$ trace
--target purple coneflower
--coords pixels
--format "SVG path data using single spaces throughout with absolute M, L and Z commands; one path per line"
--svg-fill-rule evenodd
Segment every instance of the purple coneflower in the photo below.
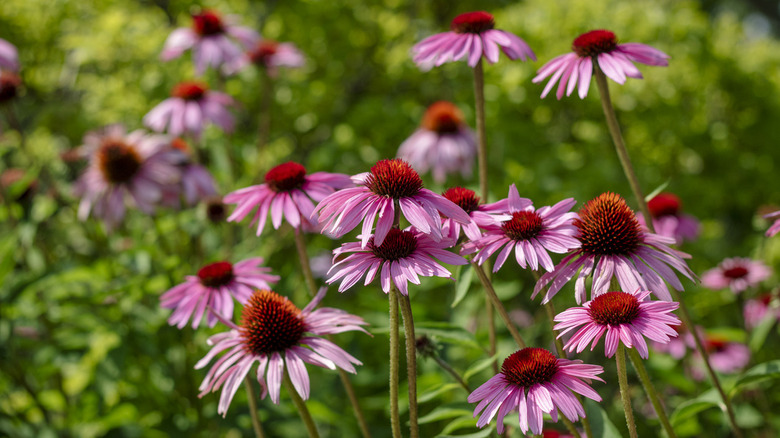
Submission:
M 577 234 L 577 228 L 572 224 L 577 214 L 569 211 L 576 202 L 573 198 L 563 200 L 551 207 L 546 206 L 536 210 L 529 199 L 520 197 L 516 187 L 513 183 L 509 189 L 507 209 L 501 213 L 507 213 L 511 217 L 497 225 L 490 225 L 483 227 L 486 231 L 483 237 L 464 245 L 464 254 L 480 250 L 474 259 L 481 265 L 491 256 L 500 250 L 492 272 L 497 272 L 503 265 L 509 256 L 514 252 L 517 263 L 524 269 L 538 270 L 540 266 L 550 272 L 555 268 L 548 252 L 565 253 L 570 249 L 579 247 L 579 241 L 573 237 Z
M 224 201 L 228 204 L 237 204 L 236 208 L 228 218 L 229 222 L 242 220 L 257 206 L 257 210 L 250 225 L 257 222 L 257 236 L 261 234 L 270 211 L 272 223 L 275 229 L 280 228 L 283 216 L 292 227 L 299 228 L 303 222 L 313 227 L 317 227 L 317 217 L 313 214 L 315 207 L 313 202 L 319 202 L 337 190 L 353 186 L 350 176 L 341 174 L 322 172 L 308 174 L 304 166 L 295 162 L 287 162 L 270 169 L 265 176 L 265 183 L 237 190 L 225 196 Z
M 562 260 L 553 271 L 544 274 L 534 288 L 534 298 L 545 286 L 550 285 L 542 301 L 546 303 L 570 280 L 576 275 L 575 296 L 578 304 L 586 301 L 585 279 L 593 273 L 592 298 L 607 292 L 613 277 L 617 279 L 622 290 L 650 290 L 661 300 L 672 301 L 666 282 L 677 290 L 683 290 L 683 286 L 671 268 L 692 280 L 696 278 L 683 259 L 690 256 L 667 246 L 675 243 L 673 239 L 643 231 L 634 213 L 620 195 L 607 192 L 588 202 L 582 207 L 574 224 L 579 230 L 577 237 L 581 246 Z
M 397 205 L 405 218 L 418 230 L 431 236 L 434 241 L 442 240 L 441 215 L 465 224 L 471 221 L 469 215 L 451 201 L 423 187 L 423 183 L 417 172 L 407 163 L 401 159 L 379 160 L 369 172 L 356 175 L 352 179 L 359 186 L 338 191 L 323 199 L 315 209 L 315 213 L 319 212 L 319 222 L 324 225 L 323 230 L 337 238 L 342 236 L 356 227 L 362 220 L 362 248 L 366 247 L 371 236 L 371 230 L 375 220 L 377 224 L 373 239 L 374 245 L 381 245 L 393 224 Z
M 213 327 L 220 317 L 228 320 L 232 319 L 234 306 L 233 297 L 242 305 L 247 302 L 255 289 L 270 289 L 269 282 L 275 282 L 279 281 L 279 276 L 269 274 L 271 268 L 259 266 L 263 263 L 263 258 L 250 258 L 234 265 L 226 261 L 221 261 L 209 264 L 199 269 L 196 276 L 187 276 L 185 282 L 170 289 L 161 296 L 161 307 L 175 309 L 168 321 L 170 325 L 175 325 L 180 329 L 184 327 L 192 317 L 192 328 L 196 329 L 200 324 L 203 316 L 207 311 L 208 327 Z
M 641 79 L 642 75 L 632 62 L 637 62 L 648 65 L 659 66 L 667 66 L 669 56 L 653 47 L 638 43 L 618 44 L 615 34 L 607 30 L 593 30 L 577 37 L 572 44 L 573 52 L 558 56 L 547 63 L 538 71 L 532 82 L 537 83 L 552 75 L 541 95 L 543 99 L 560 79 L 556 97 L 560 100 L 565 91 L 568 97 L 578 85 L 579 95 L 582 100 L 587 95 L 592 74 L 595 68 L 600 68 L 605 75 L 619 84 L 623 84 L 627 77 Z
M 738 257 L 723 260 L 717 267 L 707 271 L 703 274 L 701 280 L 703 286 L 715 290 L 730 288 L 733 293 L 738 294 L 744 291 L 748 288 L 759 284 L 771 276 L 771 269 L 761 261 Z
M 481 428 L 488 424 L 497 414 L 497 429 L 499 434 L 503 432 L 503 418 L 512 411 L 519 412 L 519 425 L 524 435 L 530 429 L 533 434 L 540 434 L 542 430 L 543 413 L 548 413 L 556 423 L 558 408 L 570 421 L 575 422 L 581 417 L 585 418 L 585 411 L 575 392 L 598 402 L 602 398 L 588 385 L 593 380 L 604 381 L 596 375 L 603 373 L 602 366 L 584 364 L 579 360 L 571 360 L 558 358 L 545 349 L 528 347 L 515 352 L 504 360 L 501 371 L 469 395 L 468 399 L 470 403 L 479 402 L 474 412 L 475 417 L 481 413 L 477 426 Z
M 274 77 L 278 74 L 279 67 L 299 68 L 305 66 L 305 59 L 302 53 L 291 43 L 280 43 L 276 41 L 268 39 L 260 40 L 241 57 L 236 59 L 236 61 L 227 67 L 228 72 L 233 72 L 241 70 L 251 63 L 265 70 L 269 76 Z
M 742 343 L 732 341 L 713 335 L 705 335 L 704 339 L 702 339 L 703 345 L 708 354 L 710 364 L 714 370 L 720 373 L 729 374 L 735 373 L 743 369 L 750 361 L 750 350 L 748 346 Z M 705 379 L 704 365 L 700 355 L 696 352 L 694 356 L 696 360 L 691 370 L 694 377 L 700 380 Z
M 471 222 L 464 224 L 449 218 L 442 218 L 443 223 L 442 227 L 443 235 L 455 242 L 460 238 L 460 234 L 461 228 L 465 236 L 470 240 L 476 240 L 483 236 L 480 227 L 487 227 L 511 218 L 511 216 L 502 213 L 506 208 L 507 199 L 491 204 L 480 204 L 480 199 L 473 190 L 460 187 L 454 187 L 444 191 L 443 196 L 454 203 L 466 212 L 472 218 Z
M 421 68 L 425 70 L 467 57 L 469 66 L 475 67 L 482 56 L 491 64 L 497 62 L 499 58 L 499 49 L 504 52 L 509 59 L 536 60 L 536 56 L 525 41 L 513 34 L 502 30 L 494 29 L 495 23 L 492 15 L 483 11 L 476 11 L 462 14 L 455 17 L 451 23 L 451 31 L 433 35 L 416 44 L 412 49 L 414 62 Z
M 20 66 L 19 64 L 17 48 L 12 44 L 4 39 L 0 38 L 0 70 L 7 70 L 13 72 L 17 72 Z
M 405 160 L 421 173 L 431 170 L 435 181 L 440 184 L 444 182 L 447 174 L 459 171 L 465 179 L 471 176 L 474 158 L 477 153 L 477 146 L 474 134 L 464 122 L 463 114 L 452 102 L 440 101 L 430 105 L 424 114 L 421 127 L 402 143 L 398 151 L 398 157 Z
M 690 241 L 694 240 L 698 237 L 700 226 L 699 222 L 695 217 L 681 213 L 681 203 L 679 197 L 671 193 L 662 192 L 652 198 L 648 203 L 648 209 L 652 217 L 653 228 L 656 234 L 667 237 L 674 238 L 678 246 L 686 240 Z M 645 227 L 646 223 L 645 218 L 639 213 L 638 218 L 641 226 Z
M 166 132 L 174 136 L 189 133 L 198 138 L 207 122 L 214 123 L 226 132 L 232 132 L 234 125 L 234 117 L 226 107 L 234 105 L 234 100 L 225 93 L 209 90 L 207 83 L 196 81 L 186 81 L 178 84 L 172 89 L 170 98 L 166 99 L 155 107 L 144 116 L 143 121 L 146 126 L 158 132 Z
M 176 156 L 169 146 L 170 142 L 166 136 L 150 135 L 138 130 L 126 135 L 125 128 L 121 125 L 111 125 L 100 131 L 91 132 L 85 135 L 83 148 L 89 157 L 89 167 L 75 184 L 75 192 L 81 199 L 77 216 L 83 221 L 91 214 L 105 220 L 108 226 L 114 226 L 124 218 L 126 201 L 131 198 L 137 207 L 148 214 L 153 213 L 155 207 L 162 199 L 165 191 L 177 189 L 181 177 Z
M 378 275 L 383 292 L 389 293 L 392 282 L 403 295 L 408 295 L 407 283 L 420 284 L 419 276 L 436 276 L 452 279 L 451 273 L 433 259 L 435 258 L 447 264 L 462 265 L 468 264 L 465 259 L 444 249 L 455 243 L 444 238 L 441 242 L 434 242 L 429 236 L 414 229 L 402 230 L 391 228 L 381 244 L 377 245 L 370 235 L 366 247 L 357 242 L 349 242 L 334 251 L 333 265 L 328 272 L 330 276 L 326 282 L 330 284 L 342 279 L 338 290 L 342 292 L 357 283 L 366 274 L 364 285 L 369 285 Z M 337 262 L 337 258 L 346 253 L 354 253 Z
M 217 195 L 217 191 L 213 177 L 205 167 L 193 162 L 191 158 L 189 146 L 186 141 L 180 138 L 174 138 L 171 142 L 172 148 L 179 153 L 180 161 L 178 162 L 181 172 L 181 192 L 187 205 L 192 206 L 203 200 L 210 199 Z M 175 207 L 179 207 L 179 190 L 172 194 L 174 198 L 169 204 Z
M 679 307 L 679 303 L 660 301 L 645 301 L 651 291 L 637 291 L 632 293 L 612 291 L 601 295 L 579 307 L 570 308 L 556 316 L 554 320 L 559 323 L 553 328 L 561 331 L 558 337 L 578 327 L 583 326 L 567 342 L 563 349 L 580 353 L 591 343 L 591 352 L 596 346 L 601 337 L 605 335 L 605 357 L 613 357 L 621 341 L 627 348 L 636 348 L 642 358 L 648 359 L 648 348 L 644 336 L 658 343 L 668 343 L 671 337 L 678 336 L 674 326 L 680 324 L 680 320 L 671 313 Z
M 213 364 L 200 387 L 200 396 L 222 389 L 217 412 L 225 416 L 232 399 L 254 363 L 258 361 L 257 379 L 263 389 L 262 398 L 269 392 L 272 401 L 278 405 L 283 374 L 288 373 L 296 391 L 304 400 L 308 399 L 310 390 L 309 376 L 304 363 L 334 369 L 338 367 L 351 373 L 357 372 L 352 364 L 361 366 L 361 362 L 330 341 L 319 336 L 357 330 L 367 333 L 361 326 L 366 324 L 363 319 L 339 309 L 329 308 L 314 309 L 324 297 L 326 289 L 322 288 L 314 299 L 302 311 L 285 297 L 268 290 L 259 290 L 252 295 L 242 312 L 241 324 L 237 326 L 229 321 L 224 321 L 232 330 L 212 336 L 208 341 L 213 347 L 209 353 L 195 365 L 196 369 L 204 368 L 218 353 L 229 351 Z M 265 378 L 267 366 L 267 384 Z
M 780 320 L 780 307 L 772 304 L 774 298 L 771 293 L 765 293 L 754 299 L 747 300 L 744 306 L 743 313 L 745 324 L 748 329 L 752 329 L 756 327 L 769 315 L 775 320 Z
M 777 234 L 780 230 L 780 210 L 773 212 L 765 215 L 764 218 L 769 219 L 775 219 L 774 223 L 770 227 L 766 232 L 766 237 L 771 237 Z
M 232 17 L 223 18 L 215 12 L 210 10 L 204 10 L 199 14 L 192 14 L 193 28 L 179 28 L 173 31 L 166 40 L 161 56 L 162 60 L 167 61 L 181 56 L 188 49 L 193 49 L 193 59 L 198 76 L 203 74 L 208 66 L 215 68 L 228 64 L 241 56 L 244 51 L 231 40 L 236 39 L 246 49 L 251 48 L 260 38 L 256 32 L 248 28 L 231 24 Z

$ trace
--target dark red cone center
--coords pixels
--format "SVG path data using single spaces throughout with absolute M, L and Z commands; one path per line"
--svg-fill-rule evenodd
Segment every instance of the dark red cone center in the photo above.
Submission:
M 723 275 L 728 278 L 733 280 L 741 278 L 746 276 L 750 272 L 745 267 L 741 266 L 736 266 L 731 268 L 723 270 Z
M 141 167 L 142 159 L 134 147 L 125 143 L 122 139 L 108 138 L 103 141 L 97 154 L 99 167 L 107 181 L 116 184 L 126 183 L 134 177 Z
M 628 293 L 617 291 L 611 291 L 597 297 L 592 301 L 588 312 L 593 320 L 602 325 L 611 325 L 628 324 L 635 320 L 639 314 L 639 300 L 633 295 Z
M 252 353 L 258 355 L 266 355 L 276 352 L 283 352 L 298 343 L 306 330 L 300 309 L 295 306 L 289 299 L 269 290 L 258 290 L 250 298 L 243 310 L 240 330 L 245 342 L 245 347 Z
M 477 34 L 494 28 L 495 25 L 494 18 L 491 14 L 484 11 L 476 11 L 462 14 L 455 17 L 451 23 L 451 30 L 457 33 L 472 33 Z
M 261 40 L 253 50 L 248 53 L 250 60 L 257 65 L 267 66 L 270 60 L 278 51 L 278 42 L 271 40 Z
M 178 84 L 172 89 L 171 94 L 174 97 L 193 101 L 200 100 L 208 89 L 208 85 L 206 83 L 198 81 L 186 81 Z
M 503 222 L 502 229 L 505 235 L 511 239 L 519 241 L 523 240 L 527 240 L 537 236 L 543 229 L 542 217 L 534 211 L 520 211 L 512 214 L 512 219 Z
M 224 261 L 220 261 L 204 266 L 198 271 L 197 275 L 202 285 L 208 287 L 215 288 L 229 284 L 234 279 L 233 266 L 231 263 Z
M 458 131 L 463 121 L 463 116 L 459 109 L 452 103 L 444 101 L 439 101 L 430 105 L 423 116 L 422 125 L 427 130 L 436 132 L 440 134 L 453 133 Z
M 220 34 L 224 32 L 222 21 L 218 14 L 209 10 L 204 10 L 203 13 L 192 15 L 194 30 L 198 35 L 205 36 Z
M 709 337 L 704 340 L 704 345 L 705 349 L 709 352 L 718 352 L 723 351 L 726 347 L 728 343 L 726 340 L 719 338 L 713 337 Z
M 586 203 L 579 212 L 579 218 L 574 220 L 574 224 L 579 230 L 580 234 L 578 238 L 581 242 L 583 251 L 593 255 L 627 255 L 633 253 L 641 242 L 641 229 L 633 211 L 628 207 L 624 199 L 619 195 L 607 192 Z
M 457 205 L 467 213 L 470 213 L 478 209 L 480 199 L 479 198 L 474 191 L 461 187 L 454 187 L 447 190 L 443 193 L 444 197 Z
M 373 243 L 373 239 L 369 242 L 368 247 L 376 257 L 389 261 L 395 261 L 406 257 L 412 254 L 417 249 L 417 239 L 413 232 L 407 231 L 403 231 L 393 228 L 388 233 L 381 245 L 377 246 Z
M 589 57 L 596 56 L 602 53 L 607 53 L 613 51 L 617 46 L 617 39 L 613 32 L 606 30 L 593 30 L 577 37 L 574 41 L 572 47 L 573 51 L 582 57 Z
M 418 193 L 423 186 L 423 182 L 417 172 L 406 162 L 400 159 L 392 159 L 390 160 L 380 160 L 372 167 L 365 183 L 366 187 L 376 194 L 382 196 L 397 199 L 414 196 Z
M 550 382 L 558 370 L 558 359 L 546 349 L 538 348 L 528 347 L 515 352 L 504 360 L 501 371 L 508 381 L 518 386 L 527 388 L 538 383 L 545 383 Z
M 13 72 L 3 71 L 0 74 L 0 103 L 8 101 L 17 96 L 19 87 L 21 86 L 21 77 Z
M 671 216 L 676 216 L 678 213 L 681 205 L 680 200 L 676 195 L 669 193 L 660 193 L 648 202 L 648 207 L 652 216 L 654 217 Z
M 304 166 L 298 163 L 290 161 L 279 165 L 269 170 L 265 176 L 265 182 L 274 192 L 285 192 L 300 188 L 305 183 L 306 170 Z

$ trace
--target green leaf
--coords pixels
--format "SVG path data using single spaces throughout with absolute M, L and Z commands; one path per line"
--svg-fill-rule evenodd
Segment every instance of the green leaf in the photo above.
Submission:
M 764 381 L 776 379 L 780 378 L 780 360 L 774 360 L 772 361 L 762 363 L 755 366 L 743 374 L 738 380 L 730 392 L 732 397 L 746 385 Z
M 464 373 L 462 377 L 464 381 L 468 381 L 470 377 L 480 372 L 490 366 L 496 359 L 498 353 L 497 353 L 491 357 L 478 361 L 467 370 Z
M 671 180 L 667 180 L 652 191 L 652 192 L 645 196 L 645 202 L 648 202 L 660 193 L 670 184 Z
M 586 412 L 586 415 L 590 423 L 593 438 L 622 438 L 620 433 L 618 430 L 608 417 L 605 411 L 595 402 L 589 399 L 585 399 L 584 407 Z
M 686 401 L 677 407 L 670 417 L 670 421 L 673 426 L 680 424 L 685 420 L 705 410 L 715 407 L 719 407 L 721 402 L 719 395 L 714 388 L 707 391 L 700 396 L 694 399 Z
M 462 387 L 456 383 L 446 383 L 448 384 L 439 385 L 432 389 L 422 393 L 418 398 L 418 403 L 424 403 L 428 401 L 433 400 L 441 394 L 454 390 Z
M 469 266 L 465 266 L 460 270 L 460 275 L 457 280 L 456 292 L 455 297 L 451 306 L 453 308 L 457 306 L 465 297 L 467 293 L 472 282 L 473 276 L 473 269 Z
M 750 337 L 749 344 L 750 350 L 755 353 L 759 351 L 763 346 L 768 335 L 775 323 L 777 318 L 774 312 L 769 312 L 759 323 L 752 332 Z
M 473 411 L 473 406 L 468 403 L 463 402 L 459 403 L 446 404 L 436 408 L 426 415 L 418 419 L 419 424 L 425 424 L 434 422 L 449 418 L 452 418 L 466 415 L 471 416 Z
M 424 321 L 426 322 L 415 323 L 415 330 L 417 335 L 426 335 L 446 342 L 480 348 L 473 334 L 460 326 L 444 322 L 438 322 Z

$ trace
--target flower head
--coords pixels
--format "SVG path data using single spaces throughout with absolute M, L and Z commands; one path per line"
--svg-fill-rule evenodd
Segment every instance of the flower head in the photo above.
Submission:
M 12 44 L 4 39 L 0 38 L 0 70 L 7 70 L 13 72 L 17 72 L 20 68 L 17 48 Z
M 652 218 L 653 227 L 656 234 L 667 237 L 674 238 L 677 245 L 681 244 L 686 240 L 694 240 L 698 237 L 700 226 L 699 221 L 693 216 L 682 213 L 681 208 L 681 202 L 678 196 L 671 193 L 662 192 L 651 199 L 648 203 L 648 209 Z M 637 218 L 642 226 L 646 228 L 646 220 L 640 213 Z
M 315 209 L 315 213 L 319 213 L 319 223 L 324 224 L 323 232 L 327 232 L 338 238 L 350 231 L 363 221 L 361 246 L 365 248 L 372 236 L 371 230 L 375 220 L 377 224 L 373 239 L 374 244 L 381 245 L 393 224 L 396 208 L 400 207 L 401 213 L 416 229 L 431 236 L 434 241 L 439 241 L 443 238 L 440 214 L 465 224 L 471 221 L 467 213 L 449 200 L 423 187 L 423 183 L 417 172 L 405 161 L 397 159 L 379 161 L 368 172 L 352 177 L 357 187 L 338 191 L 323 199 Z
M 729 288 L 736 294 L 740 293 L 751 287 L 759 284 L 771 275 L 771 269 L 761 261 L 738 257 L 723 260 L 717 267 L 707 271 L 702 276 L 702 286 L 715 290 Z
M 304 400 L 308 399 L 310 390 L 309 376 L 304 363 L 333 369 L 337 367 L 355 374 L 354 366 L 362 363 L 330 341 L 319 336 L 357 330 L 367 333 L 361 326 L 366 324 L 362 318 L 334 308 L 314 309 L 324 297 L 326 289 L 322 288 L 314 299 L 302 311 L 289 300 L 270 290 L 257 290 L 250 298 L 243 310 L 240 326 L 227 321 L 223 321 L 231 327 L 230 331 L 209 337 L 209 344 L 214 346 L 210 352 L 195 365 L 196 369 L 203 368 L 220 353 L 227 350 L 226 354 L 214 363 L 200 387 L 200 396 L 222 389 L 217 412 L 225 416 L 232 399 L 254 363 L 258 361 L 257 378 L 263 389 L 262 397 L 269 393 L 272 401 L 278 405 L 283 374 L 287 372 L 296 391 Z
M 476 426 L 481 428 L 488 424 L 497 414 L 497 429 L 499 434 L 503 432 L 503 418 L 513 410 L 519 412 L 519 425 L 524 435 L 530 429 L 533 434 L 541 434 L 543 413 L 548 413 L 556 423 L 558 408 L 572 423 L 585 416 L 584 408 L 574 392 L 596 401 L 601 401 L 601 397 L 588 385 L 592 379 L 604 382 L 597 375 L 604 372 L 601 366 L 584 364 L 579 360 L 570 360 L 558 358 L 545 349 L 527 347 L 514 353 L 505 359 L 500 372 L 470 394 L 468 398 L 469 403 L 479 402 L 474 412 L 475 417 L 481 414 Z
M 642 358 L 648 359 L 648 348 L 644 337 L 659 343 L 668 343 L 671 337 L 677 337 L 677 332 L 673 327 L 680 324 L 680 320 L 671 313 L 679 307 L 679 302 L 647 301 L 650 291 L 638 291 L 631 293 L 612 291 L 598 296 L 581 307 L 573 307 L 557 315 L 554 320 L 560 323 L 555 326 L 555 330 L 562 330 L 558 337 L 576 328 L 583 326 L 567 341 L 564 350 L 582 352 L 590 342 L 592 351 L 605 333 L 605 357 L 613 357 L 621 341 L 627 348 L 636 348 Z
M 272 77 L 277 76 L 279 67 L 299 68 L 305 66 L 305 59 L 303 55 L 293 43 L 280 43 L 276 41 L 268 39 L 264 39 L 259 41 L 234 62 L 226 68 L 229 72 L 238 71 L 244 68 L 249 64 L 253 64 L 263 69 Z
M 428 108 L 423 118 L 421 127 L 402 143 L 398 151 L 398 157 L 404 159 L 421 172 L 431 170 L 435 181 L 440 184 L 445 181 L 447 174 L 459 171 L 464 178 L 471 176 L 474 158 L 477 152 L 477 146 L 474 134 L 464 122 L 463 116 L 456 106 L 449 102 L 441 101 L 433 104 Z
M 513 251 L 517 262 L 523 268 L 538 270 L 540 266 L 549 271 L 553 271 L 554 265 L 548 252 L 563 253 L 580 245 L 574 237 L 578 230 L 571 224 L 578 214 L 568 211 L 577 202 L 572 198 L 563 200 L 551 207 L 546 206 L 536 210 L 529 199 L 520 197 L 516 186 L 512 184 L 509 190 L 507 209 L 501 213 L 507 213 L 509 218 L 498 224 L 485 226 L 484 236 L 464 246 L 464 253 L 479 251 L 475 259 L 481 266 L 491 255 L 501 250 L 492 271 L 497 272 Z
M 236 40 L 246 49 L 253 47 L 260 38 L 256 32 L 246 27 L 237 26 L 232 24 L 232 17 L 223 17 L 211 10 L 204 10 L 200 13 L 192 15 L 193 22 L 191 28 L 179 28 L 173 31 L 166 40 L 161 57 L 165 61 L 180 57 L 187 49 L 192 49 L 196 71 L 198 75 L 203 74 L 208 66 L 218 68 L 234 61 L 242 55 L 243 50 L 233 42 Z
M 525 41 L 513 34 L 502 30 L 494 29 L 495 23 L 492 15 L 483 11 L 476 11 L 459 15 L 452 20 L 451 31 L 433 35 L 416 44 L 412 49 L 414 62 L 422 69 L 427 70 L 434 66 L 439 66 L 447 62 L 457 61 L 467 56 L 469 66 L 475 67 L 483 55 L 488 62 L 492 64 L 499 60 L 499 49 L 504 52 L 509 59 L 536 60 L 536 56 Z
M 575 285 L 575 298 L 580 304 L 586 299 L 585 279 L 593 273 L 592 299 L 608 291 L 612 278 L 617 279 L 621 289 L 625 291 L 650 290 L 659 298 L 665 301 L 672 301 L 665 281 L 677 290 L 683 290 L 683 286 L 670 267 L 692 280 L 696 278 L 683 259 L 690 256 L 667 246 L 674 243 L 673 239 L 644 231 L 632 211 L 621 196 L 607 192 L 588 202 L 580 209 L 579 218 L 572 223 L 578 230 L 576 237 L 581 246 L 567 256 L 550 272 L 544 274 L 536 284 L 533 296 L 549 285 L 543 301 L 547 303 L 563 286 L 577 274 Z
M 715 335 L 707 334 L 702 339 L 703 346 L 707 352 L 710 364 L 714 370 L 720 373 L 729 374 L 735 373 L 743 369 L 750 362 L 750 350 L 748 346 L 743 343 L 731 341 Z M 697 351 L 694 356 L 695 360 L 692 369 L 692 373 L 694 377 L 700 380 L 705 378 L 704 367 L 703 360 Z
M 774 223 L 770 227 L 766 232 L 766 237 L 771 237 L 777 234 L 780 230 L 780 210 L 773 212 L 765 215 L 764 218 L 771 219 L 775 219 Z
M 235 264 L 225 261 L 214 262 L 199 269 L 196 276 L 187 276 L 185 282 L 172 288 L 161 296 L 161 307 L 175 309 L 168 321 L 170 325 L 175 325 L 181 330 L 192 318 L 192 328 L 196 329 L 200 325 L 203 315 L 207 314 L 208 323 L 209 327 L 213 327 L 220 317 L 224 319 L 232 319 L 234 306 L 233 299 L 237 300 L 240 304 L 245 304 L 255 289 L 266 289 L 270 288 L 269 282 L 275 283 L 279 280 L 279 276 L 269 274 L 270 268 L 259 266 L 263 263 L 263 258 L 251 258 Z
M 170 98 L 166 99 L 155 107 L 144 116 L 143 121 L 146 126 L 158 132 L 166 131 L 175 137 L 189 132 L 196 138 L 200 136 L 207 123 L 214 123 L 227 132 L 231 132 L 234 127 L 234 119 L 227 107 L 234 105 L 234 100 L 229 96 L 221 92 L 211 91 L 206 83 L 197 81 L 186 81 L 178 84 L 172 89 Z
M 267 219 L 269 212 L 275 229 L 280 228 L 283 216 L 292 227 L 299 228 L 303 223 L 315 228 L 317 224 L 317 217 L 313 216 L 314 202 L 319 202 L 337 190 L 353 186 L 349 176 L 341 174 L 319 172 L 308 174 L 305 167 L 295 162 L 287 162 L 270 169 L 265 176 L 265 183 L 237 190 L 225 196 L 224 201 L 228 204 L 237 204 L 236 208 L 228 218 L 229 222 L 242 220 L 257 206 L 257 210 L 250 224 L 257 222 L 257 236 L 261 234 Z
M 381 287 L 385 293 L 389 293 L 392 282 L 402 294 L 408 295 L 408 282 L 420 284 L 419 276 L 437 276 L 452 279 L 451 273 L 433 259 L 435 258 L 447 264 L 463 265 L 467 263 L 465 259 L 444 249 L 451 246 L 452 242 L 445 239 L 437 243 L 428 236 L 414 229 L 402 230 L 391 228 L 381 244 L 376 244 L 374 238 L 369 236 L 368 244 L 365 248 L 358 242 L 349 242 L 334 251 L 333 265 L 328 272 L 330 276 L 326 281 L 330 284 L 342 280 L 338 290 L 342 292 L 356 284 L 366 274 L 364 285 L 368 285 L 379 275 Z M 346 253 L 352 253 L 345 258 L 337 262 L 338 257 Z
M 473 241 L 482 237 L 482 232 L 479 227 L 486 227 L 499 223 L 503 220 L 509 219 L 511 216 L 500 213 L 505 209 L 506 199 L 492 204 L 480 204 L 480 199 L 473 190 L 468 189 L 461 187 L 453 187 L 446 190 L 442 195 L 447 199 L 453 202 L 470 216 L 471 222 L 464 224 L 449 218 L 442 218 L 442 234 L 456 243 L 460 237 L 461 228 L 467 238 Z
M 641 79 L 642 75 L 632 62 L 637 62 L 648 65 L 659 66 L 667 66 L 669 56 L 653 47 L 638 43 L 618 44 L 617 38 L 613 32 L 606 30 L 594 30 L 581 35 L 574 40 L 572 47 L 573 52 L 558 56 L 547 63 L 538 71 L 532 82 L 537 84 L 552 75 L 541 95 L 543 99 L 560 79 L 560 84 L 556 93 L 556 98 L 561 99 L 565 91 L 568 97 L 578 85 L 579 95 L 582 100 L 588 93 L 591 78 L 594 68 L 600 68 L 605 75 L 619 84 L 623 84 L 627 77 Z
M 746 301 L 743 310 L 743 315 L 746 327 L 751 330 L 756 327 L 766 318 L 771 318 L 776 321 L 780 321 L 780 307 L 777 306 L 777 302 L 773 304 L 774 296 L 770 293 L 766 293 L 759 296 L 754 299 L 750 299 Z

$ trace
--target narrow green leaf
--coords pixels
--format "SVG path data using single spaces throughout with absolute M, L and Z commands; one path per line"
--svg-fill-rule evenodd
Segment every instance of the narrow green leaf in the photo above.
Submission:
M 418 419 L 419 424 L 425 424 L 434 422 L 449 418 L 452 418 L 466 415 L 471 416 L 473 409 L 472 405 L 463 402 L 461 403 L 456 403 L 446 404 L 436 408 L 426 415 Z
M 472 282 L 473 276 L 473 269 L 469 266 L 464 266 L 461 271 L 458 279 L 457 280 L 456 292 L 455 297 L 451 306 L 453 308 L 457 306 L 465 297 L 469 289 Z
M 670 420 L 672 426 L 678 425 L 687 419 L 705 410 L 715 407 L 719 407 L 721 401 L 719 395 L 714 388 L 707 391 L 697 398 L 687 401 L 679 405 L 671 415 Z
M 620 433 L 618 430 L 608 417 L 605 411 L 601 408 L 599 404 L 589 399 L 585 399 L 584 407 L 593 433 L 593 438 L 622 438 Z
M 474 375 L 480 372 L 488 367 L 496 360 L 497 354 L 491 357 L 481 360 L 477 362 L 464 372 L 462 378 L 468 382 L 469 378 Z
M 664 190 L 670 184 L 671 180 L 667 180 L 652 191 L 652 192 L 645 196 L 645 202 L 648 202 Z
M 743 374 L 738 380 L 730 392 L 732 396 L 739 392 L 746 385 L 764 381 L 776 379 L 780 378 L 780 360 L 774 360 L 772 361 L 762 363 L 755 366 Z

